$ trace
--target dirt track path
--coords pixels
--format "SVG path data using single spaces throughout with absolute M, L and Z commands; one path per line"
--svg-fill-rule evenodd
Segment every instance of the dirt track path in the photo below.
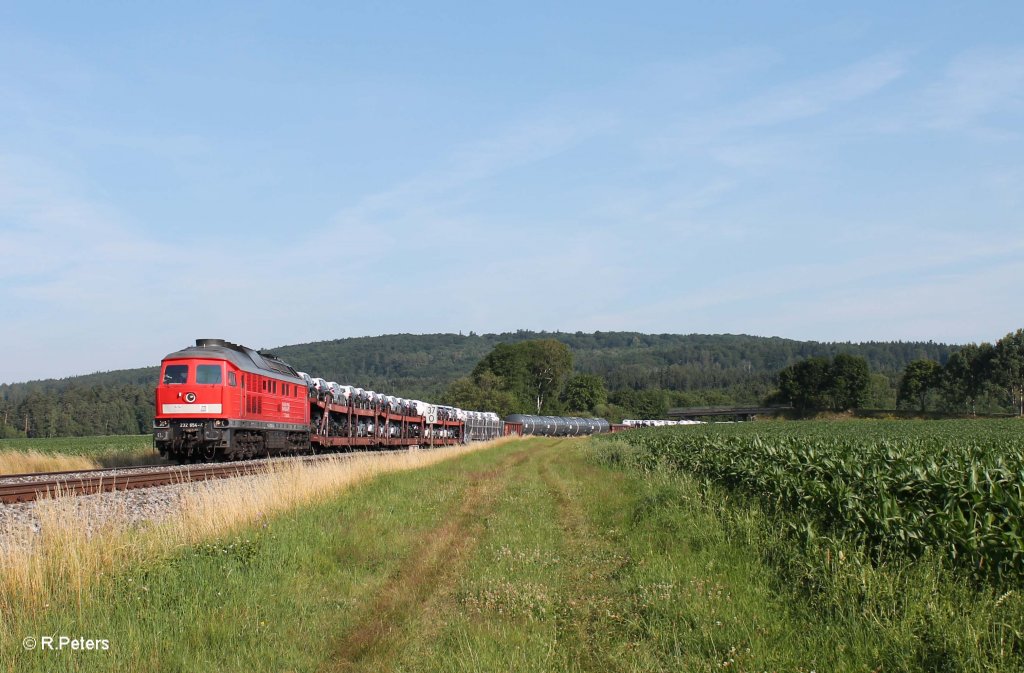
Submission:
M 530 458 L 529 451 L 521 450 L 502 457 L 494 468 L 470 473 L 460 499 L 443 524 L 421 535 L 413 551 L 388 580 L 338 646 L 332 670 L 345 671 L 368 670 L 388 670 L 392 661 L 404 648 L 414 629 L 416 638 L 424 638 L 441 628 L 442 623 L 432 617 L 440 611 L 433 608 L 450 597 L 467 560 L 473 556 L 499 497 L 518 468 Z

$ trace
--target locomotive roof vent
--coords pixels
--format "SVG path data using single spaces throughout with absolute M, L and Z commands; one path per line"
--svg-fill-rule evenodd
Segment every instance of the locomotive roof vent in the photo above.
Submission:
M 298 378 L 297 372 L 288 364 L 269 353 L 260 353 L 252 349 L 221 339 L 196 339 L 196 348 L 225 348 L 247 356 L 258 369 L 271 371 Z

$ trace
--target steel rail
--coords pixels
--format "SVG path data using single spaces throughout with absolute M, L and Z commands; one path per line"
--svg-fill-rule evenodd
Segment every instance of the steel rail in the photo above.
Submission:
M 73 496 L 186 483 L 195 483 L 208 480 L 246 476 L 272 471 L 280 462 L 255 464 L 240 462 L 182 466 L 166 469 L 140 471 L 136 468 L 129 468 L 132 472 L 89 476 L 87 471 L 51 473 L 55 478 L 34 481 L 0 484 L 0 503 L 8 504 L 27 502 L 42 498 L 69 495 Z M 316 463 L 332 459 L 350 460 L 358 456 L 368 456 L 387 452 L 366 452 L 296 457 L 303 463 Z M 0 475 L 0 480 L 16 476 L 50 476 L 50 473 L 33 473 L 29 475 Z M 108 473 L 113 470 L 109 469 L 100 470 Z

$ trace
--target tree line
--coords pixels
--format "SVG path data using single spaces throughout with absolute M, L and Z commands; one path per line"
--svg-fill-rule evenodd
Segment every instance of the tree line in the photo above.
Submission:
M 894 401 L 897 409 L 954 414 L 1009 413 L 1024 417 L 1024 330 L 1018 329 L 994 343 L 967 344 L 951 352 L 943 362 L 928 357 L 911 360 L 900 374 Z M 866 358 L 839 353 L 833 358 L 811 357 L 788 366 L 778 373 L 778 392 L 768 396 L 765 402 L 790 404 L 799 410 L 826 410 L 841 411 L 859 407 L 891 408 L 876 402 L 884 396 L 885 377 L 871 372 Z
M 925 358 L 912 360 L 906 367 L 900 380 L 898 392 L 898 402 L 901 407 L 914 409 L 921 412 L 932 411 L 974 414 L 981 412 L 1009 412 L 1024 417 L 1024 330 L 1019 329 L 1006 335 L 995 343 L 968 344 L 953 352 L 944 363 Z
M 96 384 L 89 386 L 72 385 L 66 388 L 49 391 L 39 388 L 33 389 L 16 401 L 8 398 L 0 398 L 0 438 L 25 437 L 46 437 L 143 434 L 152 432 L 152 422 L 154 415 L 154 387 L 135 384 L 111 385 Z
M 862 357 L 841 353 L 831 359 L 819 357 L 809 358 L 784 368 L 778 375 L 779 390 L 766 400 L 769 404 L 787 402 L 798 410 L 823 409 L 834 411 L 842 411 L 863 406 L 868 399 L 868 392 L 871 381 L 871 374 L 867 360 Z
M 774 378 L 775 387 L 757 401 L 770 405 L 788 404 L 802 412 L 820 410 L 839 412 L 857 408 L 934 410 L 948 413 L 1011 412 L 1024 417 L 1024 330 L 1018 330 L 993 343 L 968 344 L 950 352 L 944 363 L 928 358 L 912 359 L 899 374 L 897 387 L 886 373 L 873 371 L 867 357 L 840 351 L 831 357 L 811 356 L 783 367 Z M 653 387 L 638 389 L 628 387 L 610 392 L 606 379 L 594 373 L 573 372 L 573 355 L 566 345 L 554 340 L 501 344 L 478 363 L 471 375 L 455 382 L 444 397 L 448 403 L 469 408 L 491 408 L 503 413 L 528 413 L 602 416 L 616 422 L 624 417 L 663 418 L 670 406 L 734 405 L 739 401 L 721 390 L 676 391 Z
M 602 417 L 616 423 L 626 418 L 664 418 L 671 406 L 696 406 L 734 403 L 734 398 L 724 390 L 676 391 L 656 387 L 640 389 L 628 387 L 610 392 L 604 376 L 574 369 L 574 354 L 565 343 L 552 339 L 542 339 L 498 344 L 477 364 L 469 375 L 453 382 L 442 397 L 443 403 L 463 408 L 492 410 L 503 416 L 519 413 L 526 414 Z

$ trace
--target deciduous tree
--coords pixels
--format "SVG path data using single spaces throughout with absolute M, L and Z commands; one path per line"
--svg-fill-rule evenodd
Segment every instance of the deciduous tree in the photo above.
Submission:
M 779 388 L 784 399 L 788 400 L 791 405 L 801 411 L 826 407 L 826 401 L 824 395 L 829 378 L 829 371 L 830 363 L 828 359 L 820 357 L 811 357 L 793 364 L 782 370 L 779 375 Z
M 922 412 L 926 411 L 928 395 L 941 385 L 941 377 L 942 369 L 938 362 L 927 359 L 919 359 L 909 363 L 905 369 L 900 383 L 898 395 L 898 403 L 908 403 L 917 402 L 917 409 Z
M 562 393 L 561 398 L 566 409 L 572 411 L 590 411 L 599 405 L 605 404 L 608 398 L 606 386 L 603 378 L 598 375 L 590 374 L 577 374 L 568 380 Z
M 995 350 L 991 344 L 984 343 L 980 345 L 968 344 L 951 354 L 942 372 L 942 382 L 947 404 L 951 409 L 967 409 L 972 415 L 976 414 L 977 402 L 991 382 L 994 374 Z
M 870 379 L 870 372 L 867 360 L 862 357 L 841 353 L 835 356 L 828 369 L 826 389 L 832 411 L 843 411 L 862 406 L 866 400 Z
M 1009 400 L 1016 413 L 1020 416 L 1024 416 L 1024 329 L 1019 329 L 1015 332 L 1009 333 L 997 342 L 995 348 L 996 380 L 1008 393 Z

